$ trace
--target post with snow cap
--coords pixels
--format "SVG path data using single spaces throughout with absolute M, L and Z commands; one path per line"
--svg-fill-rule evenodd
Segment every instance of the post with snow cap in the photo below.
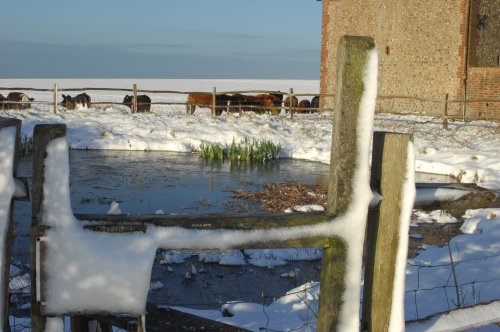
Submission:
M 27 195 L 28 191 L 27 182 L 16 177 L 18 160 L 18 150 L 20 143 L 21 127 L 22 121 L 17 119 L 5 118 L 0 117 L 0 134 L 2 144 L 6 145 L 10 141 L 11 144 L 5 148 L 5 155 L 2 156 L 2 162 L 6 167 L 1 169 L 6 174 L 0 174 L 0 178 L 8 179 L 9 177 L 13 177 L 16 188 L 12 194 L 8 195 L 7 191 L 9 187 L 7 184 L 0 187 L 0 194 L 5 200 L 0 202 L 0 215 L 5 218 L 0 218 L 0 277 L 0 329 L 4 331 L 10 331 L 9 322 L 9 286 L 10 266 L 12 246 L 12 241 L 14 234 L 13 211 L 15 199 L 29 199 Z M 12 168 L 8 170 L 9 160 L 12 162 Z M 19 185 L 22 190 L 17 190 Z
M 361 99 L 364 89 L 364 76 L 369 54 L 375 47 L 373 39 L 369 37 L 344 36 L 340 41 L 337 51 L 336 76 L 335 82 L 336 92 L 336 99 L 333 126 L 329 182 L 328 186 L 327 213 L 337 215 L 344 214 L 353 200 L 354 186 L 354 177 L 359 153 L 357 143 L 360 129 L 358 125 Z M 322 332 L 338 330 L 339 320 L 344 299 L 346 286 L 345 274 L 348 249 L 346 242 L 338 241 L 342 245 L 334 248 L 328 247 L 324 249 L 323 256 L 321 279 L 321 292 L 318 316 L 317 330 Z
M 388 331 L 390 324 L 394 326 L 404 324 L 403 313 L 391 312 L 402 308 L 402 303 L 394 305 L 393 300 L 402 301 L 403 294 L 394 294 L 397 283 L 401 283 L 405 268 L 397 265 L 397 255 L 403 255 L 406 263 L 409 220 L 413 203 L 404 201 L 405 196 L 410 188 L 406 186 L 408 171 L 413 172 L 413 168 L 410 163 L 413 162 L 413 155 L 409 155 L 409 148 L 412 143 L 412 135 L 406 134 L 376 132 L 373 139 L 372 168 L 370 181 L 372 190 L 380 194 L 383 198 L 376 210 L 370 211 L 370 221 L 367 226 L 365 277 L 363 308 L 362 330 L 371 331 Z M 404 222 L 401 218 L 408 218 L 408 223 Z M 411 204 L 410 208 L 404 204 Z M 404 268 L 401 272 L 396 270 Z
M 41 124 L 35 126 L 33 133 L 33 160 L 32 183 L 32 213 L 31 236 L 31 306 L 31 325 L 32 323 L 31 331 L 36 332 L 40 332 L 45 330 L 46 318 L 43 314 L 43 294 L 41 293 L 40 284 L 44 282 L 44 276 L 38 264 L 43 254 L 43 247 L 40 240 L 45 231 L 45 227 L 42 223 L 42 209 L 44 174 L 44 160 L 46 156 L 46 147 L 52 140 L 66 135 L 66 124 Z

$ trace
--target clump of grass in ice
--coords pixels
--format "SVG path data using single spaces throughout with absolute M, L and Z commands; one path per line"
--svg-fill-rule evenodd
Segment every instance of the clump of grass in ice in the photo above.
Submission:
M 28 157 L 32 155 L 33 145 L 33 139 L 32 137 L 27 135 L 28 134 L 22 134 L 18 150 L 18 155 L 22 157 Z
M 264 163 L 270 160 L 277 159 L 281 150 L 281 146 L 267 140 L 258 140 L 245 138 L 237 142 L 234 140 L 229 144 L 227 143 L 223 144 L 219 143 L 202 143 L 199 148 L 200 156 L 201 157 L 208 160 L 216 160 L 220 161 L 227 160 L 236 161 L 257 162 Z

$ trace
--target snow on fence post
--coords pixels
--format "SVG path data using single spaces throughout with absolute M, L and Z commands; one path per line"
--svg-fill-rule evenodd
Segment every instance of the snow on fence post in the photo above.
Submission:
M 414 169 L 408 164 L 412 156 L 409 156 L 408 148 L 412 141 L 412 135 L 406 134 L 375 132 L 373 140 L 371 182 L 372 189 L 383 197 L 380 204 L 376 210 L 370 212 L 370 221 L 367 226 L 365 274 L 362 327 L 362 331 L 389 331 L 395 284 L 399 281 L 395 278 L 399 245 L 404 239 L 399 238 L 405 224 L 400 220 L 404 217 L 405 209 L 403 198 L 405 194 L 405 185 L 408 170 Z
M 344 214 L 353 200 L 354 183 L 353 182 L 359 153 L 357 143 L 360 129 L 358 125 L 361 99 L 364 89 L 364 75 L 369 53 L 375 46 L 373 39 L 369 37 L 362 37 L 344 36 L 340 41 L 337 51 L 337 63 L 335 84 L 336 88 L 336 98 L 331 151 L 330 174 L 328 187 L 327 210 L 328 214 L 339 215 Z M 342 241 L 337 241 L 338 246 L 325 248 L 323 254 L 321 281 L 321 291 L 318 316 L 317 331 L 332 331 L 337 330 L 339 316 L 344 299 L 341 295 L 346 287 L 345 280 L 347 252 L 347 245 Z
M 0 247 L 0 302 L 0 329 L 4 331 L 10 331 L 9 322 L 9 300 L 8 291 L 12 243 L 14 229 L 13 222 L 13 208 L 15 199 L 28 199 L 27 182 L 23 183 L 26 196 L 16 195 L 16 190 L 9 195 L 8 190 L 8 179 L 11 175 L 16 182 L 18 158 L 18 150 L 20 142 L 21 125 L 22 121 L 17 119 L 5 118 L 0 117 L 0 129 L 2 140 L 2 144 L 8 145 L 8 136 L 10 136 L 11 146 L 3 146 L 2 152 L 2 164 L 8 166 L 8 160 L 11 159 L 12 169 L 1 169 L 12 174 L 0 174 L 0 180 L 5 179 L 6 183 L 4 183 L 0 187 L 0 197 L 2 197 L 2 201 L 0 201 Z M 9 133 L 10 128 L 15 128 L 14 133 Z M 3 155 L 3 153 L 9 154 L 11 151 L 13 155 Z
M 292 101 L 293 95 L 293 88 L 290 88 L 288 96 L 289 102 L 289 111 L 291 118 L 292 120 L 293 118 L 293 99 Z
M 31 306 L 31 325 L 32 323 L 31 331 L 36 332 L 41 332 L 45 330 L 47 317 L 43 315 L 42 308 L 43 298 L 39 288 L 44 276 L 39 272 L 37 262 L 43 254 L 40 238 L 44 235 L 44 228 L 39 221 L 41 221 L 44 177 L 44 161 L 46 154 L 46 148 L 49 142 L 55 138 L 64 137 L 66 134 L 66 124 L 41 124 L 34 127 L 33 136 L 33 160 L 32 183 L 32 214 L 31 237 Z

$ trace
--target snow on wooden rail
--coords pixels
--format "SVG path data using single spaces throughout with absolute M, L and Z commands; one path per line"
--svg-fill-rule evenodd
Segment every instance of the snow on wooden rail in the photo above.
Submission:
M 9 310 L 9 302 L 8 289 L 11 253 L 11 246 L 14 229 L 12 215 L 13 217 L 13 201 L 16 199 L 28 199 L 28 191 L 26 182 L 22 182 L 16 178 L 18 157 L 16 152 L 20 142 L 21 120 L 4 118 L 0 117 L 0 140 L 1 144 L 0 149 L 0 330 L 9 331 L 9 320 L 7 319 Z

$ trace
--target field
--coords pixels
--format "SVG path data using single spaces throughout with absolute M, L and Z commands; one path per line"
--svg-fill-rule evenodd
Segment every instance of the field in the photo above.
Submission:
M 332 114 L 298 115 L 292 119 L 284 113 L 278 116 L 247 114 L 223 114 L 219 117 L 211 117 L 207 109 L 202 109 L 193 115 L 186 115 L 183 105 L 154 105 L 151 114 L 132 114 L 127 107 L 119 105 L 101 105 L 77 111 L 68 111 L 60 107 L 55 115 L 50 104 L 34 104 L 30 110 L 2 111 L 2 116 L 23 119 L 22 135 L 31 136 L 34 125 L 40 123 L 66 123 L 68 127 L 68 142 L 72 149 L 87 149 L 198 152 L 201 144 L 214 143 L 223 144 L 246 139 L 255 140 L 268 140 L 281 146 L 281 158 L 305 159 L 329 164 L 332 130 Z M 462 227 L 463 235 L 455 237 L 444 248 L 422 244 L 420 254 L 408 261 L 406 280 L 405 320 L 421 318 L 440 312 L 500 299 L 500 248 L 497 240 L 500 232 L 499 207 L 468 211 L 454 220 L 447 211 L 415 211 L 414 224 L 427 223 L 464 222 Z M 449 175 L 464 183 L 473 182 L 499 193 L 500 187 L 500 127 L 499 123 L 482 121 L 449 123 L 450 130 L 444 130 L 439 119 L 413 115 L 391 115 L 377 114 L 375 120 L 375 130 L 403 132 L 413 134 L 416 154 L 416 171 L 427 173 Z M 292 329 L 306 322 L 302 330 L 314 325 L 314 305 L 320 290 L 309 285 L 298 291 L 311 298 L 311 306 L 302 301 L 295 302 L 285 296 L 269 306 L 250 304 L 245 308 L 240 304 L 228 305 L 234 316 L 224 318 L 219 311 L 195 311 L 199 315 L 241 326 L 247 326 L 257 330 L 263 326 L 277 330 Z M 209 81 L 187 80 L 58 80 L 58 88 L 110 87 L 117 88 L 129 88 L 136 82 L 140 89 L 150 89 L 182 91 L 210 91 L 215 86 L 218 91 L 261 90 L 276 90 L 287 91 L 292 87 L 295 93 L 318 93 L 318 81 L 254 81 L 232 80 Z M 2 87 L 51 88 L 55 82 L 48 80 L 0 80 Z M 121 102 L 124 92 L 89 92 L 94 101 Z M 153 101 L 184 103 L 184 94 L 150 94 Z M 50 92 L 26 91 L 37 101 L 49 102 L 53 99 Z M 278 314 L 285 307 L 292 317 L 285 322 L 278 320 Z M 449 198 L 451 193 L 435 193 L 435 199 Z M 453 273 L 458 273 L 458 279 L 451 281 Z M 291 309 L 294 305 L 301 308 L 295 312 Z M 495 332 L 495 325 L 487 327 Z M 252 314 L 243 313 L 249 308 Z

